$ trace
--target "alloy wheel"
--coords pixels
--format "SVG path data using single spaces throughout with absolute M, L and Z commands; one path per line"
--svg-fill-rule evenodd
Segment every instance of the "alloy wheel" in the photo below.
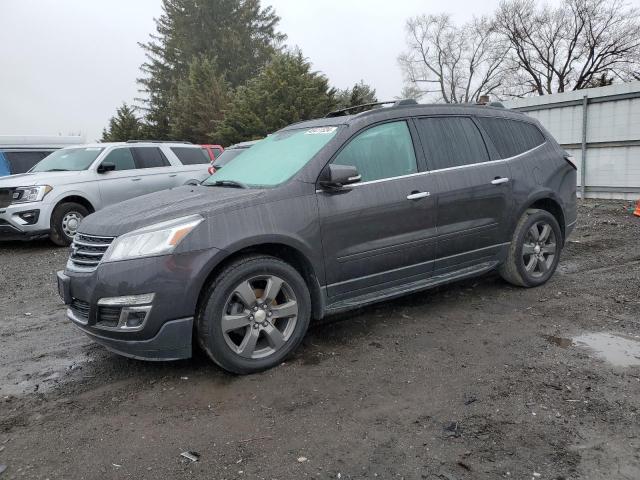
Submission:
M 526 272 L 533 277 L 538 278 L 542 277 L 552 268 L 557 249 L 556 236 L 551 225 L 544 221 L 538 221 L 530 227 L 525 236 L 522 251 L 522 257 Z
M 260 359 L 272 355 L 283 347 L 291 337 L 294 332 L 298 316 L 298 303 L 292 288 L 281 278 L 271 275 L 265 275 L 251 278 L 236 286 L 226 302 L 221 321 L 222 330 L 226 344 L 234 352 L 240 356 L 251 359 Z

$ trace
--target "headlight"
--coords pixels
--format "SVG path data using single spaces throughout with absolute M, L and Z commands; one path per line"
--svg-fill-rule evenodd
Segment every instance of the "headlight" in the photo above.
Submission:
M 134 258 L 170 254 L 192 230 L 204 220 L 200 215 L 192 215 L 156 224 L 130 232 L 115 239 L 105 254 L 102 262 L 111 262 Z
M 14 190 L 13 194 L 12 203 L 22 203 L 42 201 L 45 196 L 51 191 L 52 191 L 53 187 L 46 185 L 41 186 L 23 187 L 19 187 Z

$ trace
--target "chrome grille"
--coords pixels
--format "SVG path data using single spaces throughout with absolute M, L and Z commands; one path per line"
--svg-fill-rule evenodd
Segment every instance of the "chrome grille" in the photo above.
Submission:
M 113 237 L 103 237 L 77 233 L 74 237 L 71 247 L 70 262 L 75 269 L 85 271 L 95 270 L 102 259 L 106 251 L 115 238 Z

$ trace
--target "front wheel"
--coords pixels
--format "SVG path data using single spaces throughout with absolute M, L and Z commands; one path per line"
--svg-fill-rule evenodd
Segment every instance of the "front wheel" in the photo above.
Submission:
M 59 204 L 53 211 L 51 218 L 50 232 L 49 237 L 52 242 L 59 246 L 67 246 L 71 244 L 82 219 L 90 214 L 88 209 L 82 205 L 72 202 Z
M 507 257 L 504 263 L 500 266 L 499 271 L 502 277 L 508 282 L 518 286 L 533 287 L 546 283 L 556 270 L 558 264 L 563 243 L 562 233 L 557 221 L 552 214 L 544 210 L 530 209 L 520 219 L 515 229 Z
M 207 289 L 196 319 L 198 341 L 203 350 L 221 367 L 233 373 L 246 374 L 261 371 L 280 364 L 302 341 L 310 322 L 310 294 L 304 279 L 293 267 L 279 259 L 269 256 L 257 255 L 240 259 L 230 265 L 221 272 Z

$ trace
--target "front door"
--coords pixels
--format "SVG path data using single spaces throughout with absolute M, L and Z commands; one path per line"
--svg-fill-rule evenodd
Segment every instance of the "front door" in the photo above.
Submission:
M 436 213 L 435 209 L 436 187 L 430 174 L 419 171 L 412 138 L 406 121 L 396 121 L 371 127 L 355 136 L 335 157 L 334 164 L 355 166 L 362 177 L 361 182 L 339 191 L 319 191 L 317 195 L 321 225 L 321 232 L 326 268 L 327 295 L 337 301 L 341 297 L 362 294 L 429 277 L 432 271 L 435 252 L 435 231 Z
M 468 117 L 443 116 L 416 119 L 416 125 L 425 153 L 426 159 L 439 191 L 437 220 L 438 238 L 434 274 L 440 274 L 493 260 L 505 243 L 509 242 L 508 219 L 511 213 L 512 199 L 509 165 L 502 160 L 491 160 L 482 136 L 472 119 Z
M 108 153 L 101 163 L 111 163 L 115 165 L 115 170 L 99 174 L 99 187 L 103 206 L 111 205 L 146 193 L 144 189 L 141 172 L 136 166 L 130 147 L 119 147 Z

